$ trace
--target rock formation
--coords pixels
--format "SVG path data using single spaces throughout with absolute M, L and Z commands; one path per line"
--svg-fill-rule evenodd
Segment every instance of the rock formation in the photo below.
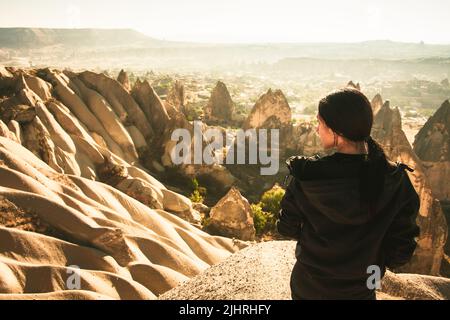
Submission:
M 9 69 L 3 66 L 0 66 L 0 77 L 3 78 L 13 78 L 13 77 L 12 73 L 8 70 Z
M 352 81 L 350 81 L 347 85 L 347 87 L 349 87 L 359 90 L 361 90 L 360 84 L 358 83 L 356 84 Z
M 269 147 L 269 152 L 275 156 L 278 154 L 279 170 L 278 174 L 269 176 L 261 175 L 260 169 L 265 166 L 261 164 L 259 158 L 257 164 L 240 165 L 227 165 L 227 169 L 239 180 L 239 187 L 246 191 L 246 195 L 252 200 L 256 201 L 261 195 L 266 190 L 276 183 L 282 181 L 283 177 L 287 174 L 287 169 L 284 162 L 287 157 L 298 154 L 311 155 L 318 153 L 323 153 L 323 149 L 316 131 L 312 123 L 306 122 L 293 124 L 291 120 L 291 110 L 286 98 L 280 89 L 274 91 L 270 89 L 258 99 L 243 125 L 244 130 L 253 129 L 259 134 L 261 129 L 278 129 L 279 143 L 277 151 L 274 146 L 269 145 L 273 132 L 270 130 L 267 131 L 267 145 L 263 144 L 258 145 L 259 151 L 265 152 L 264 148 Z M 250 148 L 248 137 L 245 142 L 246 151 Z M 236 150 L 237 141 L 236 141 L 232 150 Z
M 221 165 L 217 163 L 211 165 L 195 164 L 193 160 L 194 153 L 192 153 L 191 164 L 187 164 L 175 165 L 172 160 L 171 153 L 178 141 L 172 140 L 171 136 L 175 129 L 187 129 L 192 139 L 194 136 L 194 125 L 188 121 L 184 113 L 175 106 L 170 103 L 164 103 L 159 97 L 147 81 L 142 82 L 138 80 L 132 90 L 132 95 L 144 111 L 150 122 L 155 133 L 155 137 L 152 141 L 153 148 L 146 155 L 149 166 L 156 161 L 157 167 L 159 163 L 163 166 L 172 168 L 176 167 L 180 170 L 180 174 L 190 177 L 203 177 L 211 184 L 207 187 L 214 187 L 222 192 L 224 190 L 229 188 L 234 183 L 235 179 L 228 170 Z M 202 150 L 207 149 L 208 142 L 204 138 L 202 133 Z M 202 132 L 207 128 L 205 124 L 201 129 Z M 193 145 L 193 140 L 191 140 L 190 145 L 192 151 Z
M 450 230 L 450 104 L 447 99 L 441 106 L 419 131 L 415 137 L 414 146 L 414 151 L 422 161 L 423 166 L 428 180 L 431 186 L 433 193 L 440 201 Z M 447 255 L 450 255 L 450 242 L 447 238 L 447 243 L 445 247 L 445 252 L 447 256 L 444 258 L 441 270 L 442 274 L 450 275 L 450 260 Z
M 143 111 L 145 115 L 152 127 L 154 132 L 157 137 L 164 133 L 166 125 L 170 120 L 170 118 L 164 105 L 162 101 L 148 82 L 147 80 L 142 82 L 138 79 L 134 85 L 131 92 L 132 96 L 139 105 Z
M 52 86 L 47 82 L 35 76 L 27 74 L 24 74 L 24 80 L 29 88 L 40 97 L 41 100 L 45 102 L 46 101 L 52 98 L 51 92 L 52 88 Z
M 3 97 L 0 101 L 1 134 L 20 143 L 59 173 L 71 174 L 105 182 L 140 201 L 153 209 L 165 209 L 194 223 L 199 223 L 199 214 L 186 197 L 166 191 L 161 191 L 164 187 L 142 170 L 140 157 L 150 152 L 162 158 L 167 157 L 171 150 L 169 145 L 171 132 L 177 128 L 193 128 L 182 113 L 174 109 L 167 111 L 165 106 L 147 82 L 137 82 L 131 95 L 116 81 L 103 75 L 90 72 L 76 73 L 48 69 L 34 70 L 29 74 L 21 70 L 5 70 L 0 78 L 0 83 L 7 84 Z M 228 188 L 234 181 L 222 166 L 204 166 L 198 172 L 208 176 L 210 175 L 226 181 Z M 127 173 L 123 175 L 117 175 L 117 167 Z M 35 93 L 30 87 L 28 83 L 40 93 Z M 109 175 L 111 179 L 104 178 L 106 172 Z M 152 150 L 148 149 L 151 141 Z M 185 172 L 192 169 L 184 168 Z
M 222 81 L 218 81 L 216 85 L 211 94 L 211 96 L 207 104 L 204 108 L 204 118 L 205 122 L 213 124 L 224 124 L 231 123 L 235 106 L 233 102 L 226 86 Z
M 296 133 L 291 122 L 291 110 L 286 98 L 280 89 L 273 91 L 270 89 L 258 99 L 244 123 L 243 126 L 246 130 L 251 128 L 260 129 L 277 129 L 279 136 L 279 150 L 280 156 L 282 159 L 287 148 L 294 143 L 292 135 Z M 271 138 L 270 130 L 267 135 L 268 142 Z M 298 137 L 295 137 L 295 141 L 298 141 Z M 263 146 L 259 145 L 259 149 Z
M 161 189 L 156 187 L 143 179 L 134 177 L 129 174 L 126 166 L 115 163 L 107 158 L 105 158 L 105 162 L 96 166 L 99 181 L 106 183 L 110 185 L 153 209 L 164 209 L 164 195 Z
M 289 132 L 290 137 L 286 139 L 286 148 L 289 154 L 299 154 L 306 155 L 323 154 L 324 152 L 323 148 L 321 144 L 320 138 L 316 131 L 316 126 L 309 122 L 304 122 L 292 126 L 290 133 Z
M 229 237 L 235 237 L 242 240 L 253 240 L 255 236 L 255 230 L 253 222 L 253 214 L 249 202 L 241 194 L 237 188 L 232 187 L 229 191 L 210 211 L 210 219 L 207 227 L 210 232 L 228 236 Z
M 447 99 L 441 106 L 419 131 L 415 137 L 414 146 L 414 151 L 422 161 L 424 167 L 431 186 L 436 197 L 441 200 L 450 201 L 450 104 Z
M 117 80 L 129 93 L 131 89 L 131 87 L 129 79 L 128 74 L 122 69 L 119 74 Z
M 17 104 L 19 105 L 15 105 L 8 107 L 7 107 L 2 110 L 0 108 L 1 115 L 1 119 L 5 122 L 7 123 L 11 121 L 15 121 L 19 123 L 27 123 L 32 121 L 36 115 L 36 110 L 33 106 L 25 105 Z
M 103 75 L 90 72 L 74 73 L 48 69 L 28 71 L 1 68 L 2 94 L 0 98 L 0 262 L 0 298 L 51 299 L 81 298 L 152 299 L 243 247 L 246 243 L 225 238 L 212 236 L 191 225 L 199 223 L 200 217 L 189 199 L 168 189 L 144 168 L 136 151 L 145 145 L 163 125 L 171 125 L 172 118 L 162 124 L 147 119 L 156 113 L 146 114 L 140 104 L 144 99 L 137 102 L 118 82 Z M 80 268 L 80 287 L 73 290 L 67 286 L 67 277 L 75 266 Z
M 85 71 L 78 76 L 83 83 L 88 87 L 97 91 L 102 95 L 116 113 L 121 121 L 126 124 L 130 124 L 136 126 L 141 132 L 146 139 L 151 138 L 153 133 L 149 120 L 143 111 L 129 93 L 116 81 L 103 74 L 97 74 L 89 71 Z
M 374 115 L 382 108 L 383 104 L 383 100 L 380 94 L 376 94 L 371 101 L 371 104 Z M 388 103 L 388 101 L 385 102 Z
M 282 126 L 290 126 L 291 122 L 291 110 L 286 98 L 280 89 L 273 91 L 270 89 L 258 99 L 251 111 L 244 124 L 244 129 L 253 128 L 279 128 Z
M 168 93 L 166 98 L 166 102 L 171 104 L 177 108 L 179 110 L 184 113 L 185 113 L 185 91 L 184 86 L 182 82 L 178 80 L 176 80 L 173 84 Z
M 430 181 L 419 157 L 415 154 L 402 129 L 401 120 L 401 116 L 398 108 L 391 109 L 388 103 L 384 103 L 382 108 L 376 113 L 372 130 L 372 137 L 382 145 L 388 157 L 393 161 L 400 161 L 415 169 L 414 173 L 407 171 L 411 181 L 419 195 L 421 204 L 419 214 L 417 221 L 421 231 L 418 241 L 418 246 L 410 263 L 401 270 L 404 271 L 425 274 L 438 275 L 443 255 L 443 250 L 447 237 L 447 224 L 439 201 L 431 188 Z

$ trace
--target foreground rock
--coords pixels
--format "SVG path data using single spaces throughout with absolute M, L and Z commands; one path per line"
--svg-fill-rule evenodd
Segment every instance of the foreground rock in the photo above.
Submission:
M 253 240 L 255 237 L 255 228 L 254 228 L 252 212 L 249 202 L 243 197 L 237 188 L 232 187 L 229 191 L 210 211 L 210 218 L 207 229 L 209 232 L 225 236 L 237 238 L 243 240 Z
M 289 283 L 292 268 L 295 262 L 295 241 L 270 241 L 248 247 L 234 254 L 222 262 L 208 269 L 203 273 L 160 296 L 159 299 L 225 300 L 234 299 L 238 300 L 242 299 L 267 300 L 271 299 L 282 300 L 291 300 Z M 377 294 L 377 299 L 381 300 L 404 299 L 450 299 L 450 279 L 412 274 L 395 274 L 388 271 L 382 281 L 382 288 Z
M 144 168 L 141 158 L 150 148 L 157 158 L 167 131 L 187 122 L 179 111 L 174 109 L 171 117 L 148 83 L 138 83 L 131 95 L 119 82 L 104 75 L 86 71 L 81 73 L 48 69 L 32 70 L 19 70 L 8 68 L 0 71 L 0 299 L 60 299 L 71 298 L 152 299 L 246 246 L 245 242 L 210 235 L 193 226 L 201 218 L 189 199 L 168 189 Z M 81 282 L 75 289 L 67 285 L 67 279 L 72 273 L 73 266 L 79 266 Z
M 77 176 L 57 172 L 19 144 L 5 137 L 0 137 L 0 249 L 0 299 L 55 299 L 74 298 L 153 299 L 182 282 L 200 273 L 209 266 L 220 262 L 234 252 L 246 246 L 246 243 L 225 238 L 212 236 L 200 230 L 189 223 L 161 209 L 153 209 L 137 200 L 106 184 Z M 79 268 L 80 284 L 74 287 L 68 285 L 69 278 L 75 267 Z M 176 202 L 179 195 L 174 200 L 164 194 L 159 205 L 165 208 L 179 206 Z M 128 167 L 129 174 L 136 174 L 135 169 Z

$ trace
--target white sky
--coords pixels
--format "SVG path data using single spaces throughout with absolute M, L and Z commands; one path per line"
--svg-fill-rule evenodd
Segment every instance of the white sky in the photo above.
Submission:
M 40 27 L 133 28 L 155 38 L 184 41 L 209 42 L 349 42 L 381 39 L 407 42 L 450 43 L 450 0 L 292 0 L 157 0 L 35 0 L 0 0 L 0 27 Z

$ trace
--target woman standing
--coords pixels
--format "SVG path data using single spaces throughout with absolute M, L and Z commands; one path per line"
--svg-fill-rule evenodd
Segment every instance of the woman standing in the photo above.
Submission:
M 382 148 L 370 135 L 373 122 L 373 113 L 370 102 L 364 94 L 355 89 L 347 88 L 333 92 L 320 101 L 317 116 L 319 123 L 317 130 L 324 149 L 336 148 L 337 152 L 329 156 L 321 157 L 317 156 L 311 157 L 299 156 L 288 158 L 287 165 L 293 178 L 289 184 L 282 202 L 277 227 L 280 234 L 298 240 L 296 250 L 297 261 L 292 271 L 290 286 L 293 299 L 375 299 L 375 289 L 368 280 L 373 270 L 378 270 L 380 281 L 387 267 L 394 268 L 407 263 L 411 258 L 416 246 L 415 238 L 420 234 L 416 219 L 420 204 L 419 198 L 405 170 L 414 171 L 405 164 L 388 160 Z

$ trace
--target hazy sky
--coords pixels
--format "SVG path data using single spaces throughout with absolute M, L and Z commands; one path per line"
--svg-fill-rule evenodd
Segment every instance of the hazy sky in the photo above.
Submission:
M 308 0 L 278 0 L 274 1 L 258 0 L 128 0 L 121 1 L 100 0 L 0 0 L 0 26 L 5 27 L 17 26 L 24 27 L 65 27 L 133 28 L 153 37 L 169 40 L 211 42 L 347 42 L 382 39 L 410 42 L 418 42 L 422 40 L 428 43 L 450 43 L 450 0 Z

